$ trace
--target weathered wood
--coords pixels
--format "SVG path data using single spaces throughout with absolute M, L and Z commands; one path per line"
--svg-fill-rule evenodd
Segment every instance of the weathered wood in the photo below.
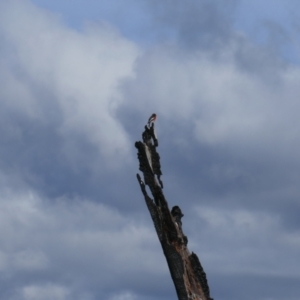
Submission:
M 137 179 L 139 183 L 159 239 L 168 264 L 171 276 L 174 283 L 177 294 L 179 300 L 213 300 L 210 296 L 210 292 L 205 273 L 199 259 L 195 253 L 190 253 L 187 247 L 188 240 L 182 230 L 182 224 L 181 219 L 183 215 L 179 206 L 174 206 L 170 212 L 168 204 L 163 193 L 163 183 L 160 177 L 162 176 L 160 161 L 160 157 L 156 150 L 158 143 L 153 122 L 151 125 L 145 126 L 145 130 L 142 135 L 143 141 L 136 142 L 135 146 L 138 150 L 139 169 L 143 174 L 144 179 L 142 180 L 141 176 L 137 173 Z M 146 185 L 150 189 L 153 199 L 147 194 Z

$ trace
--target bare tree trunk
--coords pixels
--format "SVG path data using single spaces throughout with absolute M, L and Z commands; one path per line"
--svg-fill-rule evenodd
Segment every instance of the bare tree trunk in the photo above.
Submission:
M 174 283 L 177 294 L 179 300 L 213 300 L 210 296 L 210 292 L 205 273 L 197 256 L 194 252 L 190 253 L 187 247 L 188 240 L 182 230 L 182 224 L 181 219 L 183 215 L 179 207 L 175 205 L 170 212 L 167 201 L 164 196 L 163 191 L 163 184 L 160 177 L 161 177 L 160 157 L 156 150 L 158 143 L 154 129 L 154 122 L 150 125 L 146 126 L 142 136 L 144 141 L 135 142 L 135 146 L 138 150 L 138 159 L 140 164 L 139 168 L 144 177 L 144 182 L 141 178 L 139 174 L 136 175 L 139 183 L 152 219 L 166 259 L 168 264 L 172 279 Z M 146 190 L 146 185 L 150 189 L 153 199 L 149 197 Z

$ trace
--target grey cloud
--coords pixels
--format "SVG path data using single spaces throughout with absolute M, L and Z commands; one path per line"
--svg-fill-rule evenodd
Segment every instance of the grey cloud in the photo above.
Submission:
M 266 276 L 256 275 L 237 274 L 231 275 L 229 274 L 225 276 L 217 276 L 211 280 L 215 286 L 219 286 L 219 290 L 215 291 L 215 297 L 226 300 L 232 299 L 232 298 L 249 300 L 253 299 L 253 296 L 260 300 L 273 299 L 275 300 L 284 298 L 289 297 L 289 299 L 296 300 L 298 296 L 298 291 L 296 287 L 299 283 L 299 278 L 297 277 Z
M 88 141 L 97 147 L 100 153 L 107 157 L 121 148 L 128 156 L 128 146 L 125 134 L 117 120 L 113 116 L 114 109 L 120 101 L 118 93 L 114 90 L 120 79 L 132 75 L 132 65 L 138 51 L 133 44 L 119 36 L 116 32 L 108 28 L 95 28 L 91 26 L 87 28 L 85 34 L 81 34 L 66 28 L 55 18 L 39 10 L 30 4 L 25 4 L 17 1 L 22 9 L 15 10 L 13 5 L 8 3 L 2 5 L 2 28 L 1 32 L 6 42 L 4 46 L 12 48 L 15 55 L 3 57 L 5 69 L 1 72 L 6 72 L 10 76 L 5 91 L 6 93 L 15 94 L 14 109 L 21 111 L 30 118 L 38 122 L 49 118 L 48 111 L 42 110 L 43 105 L 47 100 L 51 102 L 50 106 L 58 105 L 59 113 L 63 114 L 63 119 L 56 130 L 68 144 L 68 137 L 75 133 L 85 135 Z M 38 98 L 37 89 L 41 90 L 50 96 Z M 23 74 L 23 78 L 17 75 L 14 69 L 21 70 Z M 36 15 L 35 20 L 31 19 L 29 14 Z M 107 48 L 102 45 L 107 42 L 111 44 Z M 13 18 L 5 18 L 11 14 Z M 11 22 L 12 19 L 20 22 Z M 32 85 L 35 92 L 32 92 Z M 3 50 L 4 55 L 7 50 Z
M 167 267 L 164 263 L 164 259 L 161 253 L 157 253 L 156 249 L 159 245 L 153 231 L 128 217 L 124 217 L 117 212 L 106 206 L 82 199 L 75 199 L 71 202 L 64 198 L 57 199 L 51 203 L 41 198 L 30 190 L 27 195 L 24 190 L 19 195 L 12 192 L 1 199 L 1 224 L 3 229 L 1 233 L 1 244 L 2 272 L 10 275 L 6 278 L 7 287 L 2 289 L 2 295 L 12 292 L 11 279 L 24 295 L 21 299 L 26 299 L 27 291 L 38 291 L 53 292 L 57 289 L 46 289 L 51 285 L 63 287 L 58 291 L 65 291 L 73 295 L 76 290 L 79 294 L 93 292 L 95 297 L 104 291 L 108 294 L 115 291 L 116 284 L 120 290 L 133 290 L 139 294 L 149 294 L 149 286 L 146 279 L 150 277 L 153 285 L 157 286 L 157 293 L 168 294 L 170 283 L 160 287 L 161 282 L 169 280 L 167 273 Z M 135 263 L 138 252 L 139 264 Z M 67 300 L 73 297 L 65 296 Z M 72 287 L 75 283 L 77 288 Z
M 91 26 L 82 34 L 66 28 L 64 24 L 52 15 L 33 6 L 30 2 L 11 1 L 6 3 L 1 3 L 1 34 L 3 41 L 1 48 L 1 79 L 2 85 L 0 94 L 1 100 L 1 148 L 0 152 L 2 168 L 6 172 L 13 173 L 27 183 L 48 196 L 73 195 L 83 195 L 102 201 L 107 190 L 107 185 L 103 179 L 105 175 L 111 176 L 111 182 L 116 176 L 111 173 L 118 169 L 122 173 L 125 167 L 120 163 L 125 160 L 130 166 L 132 157 L 127 135 L 114 115 L 114 111 L 121 100 L 116 88 L 120 79 L 132 75 L 132 64 L 137 53 L 136 47 L 131 43 L 120 36 L 112 28 Z M 107 42 L 111 44 L 107 48 L 103 45 Z M 94 58 L 90 58 L 92 51 Z M 106 195 L 107 199 L 113 198 Z
M 145 110 L 158 112 L 157 128 L 160 139 L 160 151 L 163 170 L 166 196 L 170 203 L 179 205 L 187 217 L 187 223 L 191 222 L 191 217 L 194 207 L 190 208 L 192 203 L 201 209 L 207 205 L 214 213 L 220 209 L 228 210 L 232 216 L 237 209 L 248 211 L 250 215 L 258 213 L 258 218 L 253 220 L 259 228 L 251 238 L 250 228 L 243 228 L 237 224 L 232 227 L 226 222 L 216 229 L 221 233 L 214 235 L 213 224 L 209 224 L 200 218 L 186 228 L 191 241 L 191 249 L 196 246 L 196 251 L 203 259 L 205 268 L 207 268 L 213 296 L 223 298 L 247 298 L 243 291 L 257 287 L 260 299 L 277 298 L 276 294 L 269 290 L 264 293 L 260 290 L 262 286 L 270 287 L 275 282 L 283 282 L 281 293 L 293 300 L 297 290 L 298 273 L 293 267 L 297 262 L 299 223 L 296 218 L 299 213 L 299 164 L 299 132 L 298 119 L 295 113 L 298 109 L 298 88 L 299 68 L 287 64 L 275 53 L 265 48 L 252 44 L 245 36 L 233 33 L 230 40 L 218 54 L 208 55 L 204 46 L 196 52 L 185 51 L 178 45 L 162 45 L 147 51 L 136 61 L 136 77 L 132 80 L 125 81 L 122 87 L 127 100 L 124 104 L 124 110 L 134 107 L 135 112 L 130 113 L 135 116 L 143 116 Z M 233 281 L 230 288 L 222 291 L 222 283 L 219 290 L 215 277 L 224 279 L 227 276 Z M 244 288 L 234 287 L 235 276 L 230 276 L 231 269 L 243 279 Z M 263 283 L 247 282 L 247 276 L 255 278 L 256 274 Z M 274 217 L 276 221 L 266 228 L 262 222 Z M 128 120 L 123 122 L 129 128 L 133 128 L 132 122 Z M 210 220 L 214 220 L 219 216 L 212 214 Z M 219 274 L 221 264 L 224 274 Z M 246 220 L 247 216 L 241 216 L 241 220 Z M 135 101 L 135 105 L 130 105 L 130 101 Z M 240 260 L 236 258 L 243 253 Z M 218 291 L 213 292 L 214 286 Z
M 210 1 L 202 0 L 200 1 L 190 0 L 185 2 L 177 1 L 166 1 L 163 3 L 159 1 L 145 1 L 153 14 L 155 22 L 158 26 L 164 26 L 167 31 L 169 36 L 174 36 L 180 43 L 188 48 L 195 49 L 215 49 L 218 47 L 222 47 L 229 39 L 232 33 L 232 12 L 234 9 L 237 1 L 233 0 L 225 1 L 221 4 L 216 1 Z
M 257 287 L 260 299 L 277 298 L 271 284 L 285 283 L 278 293 L 291 300 L 299 290 L 298 273 L 293 267 L 297 264 L 299 245 L 297 216 L 299 212 L 299 122 L 298 117 L 299 67 L 284 64 L 276 54 L 269 55 L 269 50 L 253 45 L 247 38 L 233 31 L 230 21 L 231 15 L 214 2 L 202 1 L 148 3 L 153 19 L 176 36 L 172 43 L 162 43 L 143 51 L 108 26 L 94 27 L 78 32 L 68 28 L 49 13 L 42 12 L 27 1 L 2 3 L 1 34 L 4 39 L 1 49 L 1 81 L 0 140 L 1 238 L 0 268 L 6 276 L 0 298 L 32 300 L 37 293 L 69 299 L 163 299 L 174 299 L 174 289 L 135 178 L 139 166 L 135 158 L 134 142 L 138 139 L 149 115 L 155 111 L 158 115 L 156 123 L 166 196 L 170 206 L 178 204 L 185 214 L 183 224 L 190 241 L 190 249 L 198 253 L 207 273 L 213 297 L 225 299 L 247 299 L 244 290 Z M 228 11 L 236 4 L 231 1 Z M 17 10 L 11 3 L 20 4 Z

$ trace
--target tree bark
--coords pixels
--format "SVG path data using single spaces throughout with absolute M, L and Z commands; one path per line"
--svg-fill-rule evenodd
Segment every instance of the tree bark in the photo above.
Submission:
M 139 168 L 143 175 L 144 179 L 142 180 L 141 176 L 137 173 L 137 179 L 140 185 L 144 197 L 165 256 L 167 261 L 172 279 L 174 283 L 177 294 L 179 300 L 213 300 L 210 296 L 210 292 L 206 276 L 198 257 L 194 252 L 190 253 L 187 247 L 188 240 L 182 230 L 182 224 L 181 219 L 183 215 L 179 206 L 174 206 L 170 212 L 168 203 L 163 194 L 163 183 L 161 179 L 161 174 L 160 157 L 156 149 L 158 145 L 158 141 L 155 133 L 154 122 L 151 124 L 145 125 L 145 130 L 142 135 L 143 142 L 139 141 L 134 144 L 138 151 Z M 153 198 L 149 197 L 145 186 L 149 188 Z

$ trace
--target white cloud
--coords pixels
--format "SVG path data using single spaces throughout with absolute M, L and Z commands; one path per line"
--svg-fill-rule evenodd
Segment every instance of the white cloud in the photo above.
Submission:
M 140 49 L 106 24 L 86 26 L 82 33 L 66 27 L 58 17 L 37 8 L 26 1 L 13 0 L 1 4 L 1 32 L 5 38 L 4 59 L 2 73 L 4 84 L 2 91 L 2 98 L 7 100 L 7 106 L 41 122 L 48 120 L 48 110 L 42 107 L 47 101 L 58 106 L 63 116 L 58 126 L 58 131 L 64 139 L 64 152 L 67 158 L 75 164 L 80 154 L 73 140 L 75 134 L 84 136 L 90 143 L 97 146 L 106 162 L 111 165 L 120 165 L 120 160 L 111 159 L 118 154 L 128 162 L 130 146 L 127 135 L 115 114 L 116 110 L 124 105 L 146 117 L 153 111 L 179 129 L 187 126 L 193 130 L 195 139 L 210 146 L 224 145 L 232 150 L 242 151 L 248 147 L 252 149 L 252 153 L 270 153 L 276 156 L 298 156 L 299 140 L 299 120 L 296 113 L 299 107 L 297 97 L 299 90 L 298 84 L 300 72 L 298 67 L 272 67 L 277 63 L 270 58 L 270 72 L 251 72 L 240 66 L 236 58 L 238 52 L 248 53 L 255 50 L 254 46 L 246 42 L 245 37 L 234 37 L 223 50 L 221 56 L 215 56 L 199 51 L 189 53 L 164 45 L 147 51 L 138 59 Z M 257 51 L 258 55 L 254 63 L 259 65 L 268 54 Z M 41 87 L 47 95 L 44 99 L 33 90 Z M 20 134 L 17 129 L 11 129 L 16 135 Z M 95 162 L 95 168 L 99 168 L 99 162 Z
M 172 47 L 164 45 L 146 53 L 138 61 L 136 69 L 137 74 L 135 79 L 126 86 L 127 105 L 133 107 L 133 100 L 142 99 L 134 108 L 141 114 L 145 109 L 149 111 L 155 110 L 158 114 L 158 120 L 163 122 L 164 128 L 179 135 L 184 135 L 186 130 L 192 130 L 196 140 L 211 147 L 222 146 L 243 156 L 257 157 L 268 153 L 269 157 L 278 158 L 299 157 L 300 136 L 299 132 L 300 122 L 296 112 L 299 108 L 298 96 L 300 91 L 298 83 L 300 76 L 300 69 L 295 66 L 280 66 L 277 60 L 270 57 L 268 63 L 264 63 L 264 57 L 268 55 L 267 51 L 257 51 L 256 61 L 251 64 L 257 64 L 257 70 L 253 71 L 242 65 L 237 56 L 238 51 L 251 52 L 255 47 L 246 42 L 242 43 L 234 40 L 225 47 L 221 55 L 210 55 L 205 52 L 198 51 L 186 53 Z M 192 137 L 188 133 L 187 138 Z M 174 129 L 170 130 L 171 125 Z
M 138 298 L 133 294 L 129 292 L 124 292 L 122 293 L 121 293 L 117 295 L 112 296 L 109 300 L 134 300 Z
M 258 233 L 263 234 L 264 231 L 269 231 L 271 228 L 278 231 L 279 227 L 279 217 L 273 216 L 266 213 L 254 213 L 249 211 L 243 210 L 225 210 L 201 207 L 197 208 L 198 216 L 207 223 L 208 227 L 219 232 L 219 234 L 227 234 L 234 235 L 239 234 L 242 238 L 246 233 L 248 238 L 251 236 L 258 237 Z
M 33 191 L 24 191 L 17 193 L 12 191 L 1 194 L 0 209 L 0 241 L 1 245 L 0 260 L 0 270 L 10 278 L 14 280 L 27 273 L 30 285 L 23 290 L 24 299 L 34 300 L 40 295 L 40 299 L 66 299 L 69 292 L 73 294 L 77 288 L 73 287 L 75 283 L 81 286 L 80 293 L 89 292 L 89 287 L 95 285 L 98 290 L 107 289 L 113 289 L 116 283 L 124 279 L 131 281 L 141 280 L 140 273 L 146 276 L 161 276 L 168 273 L 164 258 L 161 254 L 158 240 L 152 227 L 148 228 L 143 222 L 136 220 L 132 217 L 124 217 L 116 210 L 102 204 L 79 198 L 69 199 L 64 197 L 56 199 L 45 199 Z M 41 282 L 45 280 L 64 284 L 67 277 L 68 290 L 58 288 L 51 286 L 42 287 L 36 286 L 35 281 L 41 277 Z
M 44 286 L 34 285 L 32 285 L 24 287 L 21 292 L 22 298 L 22 299 L 27 300 L 63 300 L 70 299 L 68 296 L 69 292 L 68 289 L 62 286 L 53 284 L 48 284 Z
M 57 16 L 51 14 L 34 6 L 28 1 L 11 0 L 0 4 L 0 32 L 3 38 L 2 56 L 1 61 L 2 67 L 1 76 L 4 80 L 1 87 L 1 97 L 8 107 L 13 110 L 18 111 L 37 122 L 51 122 L 47 108 L 57 104 L 64 118 L 59 125 L 59 132 L 65 140 L 66 157 L 72 160 L 72 135 L 76 134 L 85 136 L 89 142 L 98 147 L 107 164 L 118 165 L 115 154 L 127 157 L 129 146 L 126 134 L 115 115 L 115 110 L 122 100 L 118 87 L 120 80 L 133 76 L 133 65 L 138 53 L 137 47 L 132 43 L 121 37 L 117 31 L 105 24 L 97 25 L 88 24 L 83 32 L 78 32 L 66 27 Z M 35 92 L 40 89 L 44 90 L 42 94 Z
M 107 24 L 88 24 L 82 32 L 68 28 L 58 16 L 34 6 L 27 0 L 9 0 L 0 2 L 0 34 L 3 39 L 0 51 L 0 109 L 9 118 L 12 111 L 17 118 L 6 124 L 5 133 L 14 141 L 22 140 L 25 129 L 18 122 L 18 117 L 26 118 L 37 125 L 50 124 L 62 139 L 64 158 L 76 166 L 80 160 L 84 166 L 104 171 L 109 167 L 127 164 L 133 152 L 128 135 L 116 115 L 124 114 L 145 116 L 145 122 L 152 111 L 158 114 L 157 128 L 170 144 L 177 138 L 177 145 L 197 149 L 195 142 L 206 145 L 209 150 L 223 149 L 249 164 L 254 159 L 263 161 L 269 159 L 272 165 L 288 161 L 296 165 L 299 158 L 299 68 L 281 64 L 273 57 L 268 57 L 268 51 L 259 51 L 243 37 L 234 36 L 219 54 L 210 54 L 194 47 L 192 51 L 174 44 L 163 44 L 150 48 L 141 55 L 138 46 L 127 40 Z M 153 275 L 151 282 L 160 280 L 161 276 L 169 277 L 167 266 L 150 220 L 147 224 L 138 221 L 132 213 L 127 216 L 105 204 L 95 203 L 84 197 L 54 197 L 50 199 L 24 184 L 21 177 L 32 169 L 26 165 L 22 171 L 18 161 L 12 161 L 8 176 L 0 175 L 2 185 L 0 192 L 0 271 L 17 284 L 23 300 L 48 299 L 70 299 L 79 289 L 83 299 L 91 299 L 103 290 L 110 292 L 117 287 L 111 300 L 136 300 L 140 285 Z M 296 266 L 299 250 L 298 232 L 289 234 L 283 227 L 280 212 L 252 211 L 233 207 L 226 209 L 222 208 L 234 198 L 234 192 L 225 195 L 216 191 L 218 199 L 223 198 L 223 207 L 208 206 L 199 208 L 195 230 L 189 238 L 191 250 L 195 251 L 203 262 L 207 273 L 280 275 L 300 276 Z M 216 161 L 207 166 L 207 178 L 218 187 L 232 182 L 237 185 L 240 177 L 253 182 L 250 196 L 245 196 L 248 206 L 253 197 L 257 203 L 264 198 L 264 210 L 272 198 L 276 204 L 286 198 L 286 203 L 297 202 L 300 189 L 284 185 L 286 177 L 277 166 L 265 173 L 278 173 L 284 181 L 283 187 L 272 182 L 273 177 L 267 178 L 269 185 L 260 181 L 263 175 L 246 170 L 238 161 L 223 162 L 222 152 Z M 90 159 L 77 145 L 84 139 L 99 150 L 100 158 Z M 45 170 L 37 167 L 33 175 L 48 183 Z M 98 191 L 98 178 L 85 179 L 82 171 L 86 185 Z M 77 183 L 76 179 L 64 191 L 68 195 L 77 193 L 72 189 Z M 114 195 L 102 195 L 100 190 L 99 201 L 108 202 Z M 192 189 L 200 183 L 188 173 Z M 101 176 L 102 185 L 111 186 L 110 179 Z M 42 149 L 35 149 L 35 141 L 29 140 L 33 144 L 28 151 L 39 153 Z M 242 52 L 248 66 L 238 58 Z M 173 172 L 174 183 L 181 176 Z M 45 276 L 40 285 L 35 279 Z M 21 147 L 16 156 L 24 155 Z M 23 277 L 29 275 L 25 285 Z M 282 262 L 282 255 L 289 257 Z M 120 182 L 119 188 L 126 190 Z

